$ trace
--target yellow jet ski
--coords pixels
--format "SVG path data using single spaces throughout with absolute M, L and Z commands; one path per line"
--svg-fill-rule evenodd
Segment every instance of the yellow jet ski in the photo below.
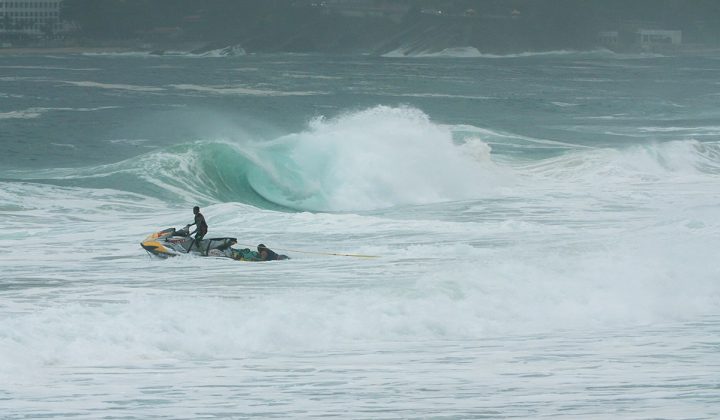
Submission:
M 197 240 L 190 236 L 189 226 L 180 229 L 170 228 L 150 234 L 141 244 L 142 248 L 152 255 L 162 258 L 166 258 L 184 254 L 215 257 L 224 257 L 242 261 L 267 261 L 267 254 L 261 254 L 248 248 L 242 249 L 231 248 L 237 243 L 237 239 L 232 237 L 212 238 Z M 288 256 L 275 254 L 273 259 L 288 259 Z M 259 250 L 265 250 L 263 244 Z
M 177 231 L 174 227 L 150 234 L 141 244 L 142 248 L 151 254 L 163 258 L 171 257 L 182 254 L 191 254 L 206 256 L 223 256 L 230 247 L 237 243 L 237 239 L 229 237 L 219 238 L 204 238 L 199 241 L 190 236 L 188 226 Z

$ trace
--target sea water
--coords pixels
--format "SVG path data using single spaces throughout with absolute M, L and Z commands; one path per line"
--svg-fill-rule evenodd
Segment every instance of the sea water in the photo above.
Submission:
M 719 418 L 720 404 L 720 56 L 620 55 L 603 52 L 505 56 L 384 57 L 258 54 L 232 58 L 159 57 L 140 54 L 1 56 L 0 70 L 0 418 L 374 418 Z M 208 237 L 234 236 L 242 248 L 263 243 L 292 260 L 260 263 L 186 256 L 162 260 L 149 257 L 138 244 L 151 232 L 192 223 L 194 205 L 199 205 L 210 227 Z

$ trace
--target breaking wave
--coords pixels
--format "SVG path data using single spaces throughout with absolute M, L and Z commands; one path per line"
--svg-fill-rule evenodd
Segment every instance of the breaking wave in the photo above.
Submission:
M 441 57 L 464 58 L 472 58 L 483 57 L 483 54 L 477 49 L 473 47 L 452 47 L 443 49 L 439 51 L 417 51 L 409 47 L 403 47 L 381 55 L 384 57 L 392 58 L 399 57 L 420 57 L 424 58 Z
M 570 58 L 599 58 L 624 59 L 638 59 L 659 58 L 664 56 L 658 54 L 646 53 L 639 53 L 635 54 L 625 53 L 618 53 L 603 48 L 585 51 L 573 50 L 564 50 L 532 51 L 501 54 L 483 52 L 474 47 L 466 46 L 439 48 L 435 48 L 428 44 L 419 44 L 409 43 L 381 55 L 382 57 L 391 58 L 472 58 L 495 59 L 530 58 L 539 57 L 561 57 L 566 56 Z
M 625 149 L 592 148 L 510 135 L 466 125 L 453 126 L 436 123 L 420 110 L 408 107 L 378 106 L 329 118 L 319 117 L 309 122 L 306 130 L 267 141 L 203 141 L 175 146 L 108 165 L 77 169 L 54 169 L 29 173 L 13 173 L 8 177 L 72 187 L 111 188 L 141 194 L 174 203 L 200 202 L 204 203 L 239 202 L 263 208 L 305 211 L 363 211 L 407 205 L 417 205 L 493 197 L 508 187 L 526 189 L 541 188 L 549 183 L 567 183 L 566 190 L 631 182 L 660 182 L 691 177 L 715 179 L 720 172 L 720 143 L 691 140 L 633 146 Z M 524 158 L 491 155 L 491 148 L 514 142 L 527 153 Z M 532 157 L 532 149 L 553 149 L 553 157 Z
M 477 139 L 470 139 L 462 144 L 455 144 L 451 128 L 432 122 L 427 115 L 416 109 L 380 106 L 330 119 L 318 118 L 310 122 L 305 131 L 281 137 L 269 142 L 246 141 L 241 143 L 210 141 L 181 145 L 143 155 L 113 164 L 79 169 L 55 169 L 32 173 L 32 179 L 67 186 L 98 188 L 110 187 L 147 195 L 170 201 L 241 202 L 261 207 L 327 211 L 366 210 L 409 204 L 420 204 L 479 197 L 488 185 L 493 185 L 489 147 Z

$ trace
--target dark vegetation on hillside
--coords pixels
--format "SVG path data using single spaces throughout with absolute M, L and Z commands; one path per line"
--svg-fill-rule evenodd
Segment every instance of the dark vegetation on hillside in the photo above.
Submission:
M 137 45 L 167 46 L 189 44 L 201 44 L 221 46 L 239 44 L 249 51 L 279 51 L 300 52 L 323 51 L 354 52 L 381 52 L 401 46 L 436 49 L 451 46 L 473 46 L 486 52 L 498 52 L 523 50 L 589 48 L 597 45 L 599 31 L 620 29 L 624 26 L 633 25 L 683 31 L 683 43 L 720 45 L 720 0 L 419 0 L 406 2 L 408 11 L 398 18 L 378 17 L 348 17 L 321 1 L 283 0 L 64 0 L 63 19 L 77 23 L 78 31 L 67 36 L 81 45 L 125 42 Z M 394 0 L 367 0 L 368 7 L 380 7 Z M 442 10 L 441 14 L 428 13 L 428 10 Z

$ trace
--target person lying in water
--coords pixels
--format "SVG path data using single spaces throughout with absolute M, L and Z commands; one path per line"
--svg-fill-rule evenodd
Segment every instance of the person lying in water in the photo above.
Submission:
M 263 243 L 257 246 L 257 252 L 248 248 L 240 249 L 229 248 L 226 252 L 230 252 L 228 256 L 236 260 L 247 261 L 260 261 L 283 260 L 289 259 L 287 255 L 278 254 L 268 248 Z
M 285 260 L 290 258 L 285 255 L 275 253 L 275 252 L 268 248 L 263 244 L 259 244 L 257 247 L 258 256 L 260 261 L 281 260 Z

